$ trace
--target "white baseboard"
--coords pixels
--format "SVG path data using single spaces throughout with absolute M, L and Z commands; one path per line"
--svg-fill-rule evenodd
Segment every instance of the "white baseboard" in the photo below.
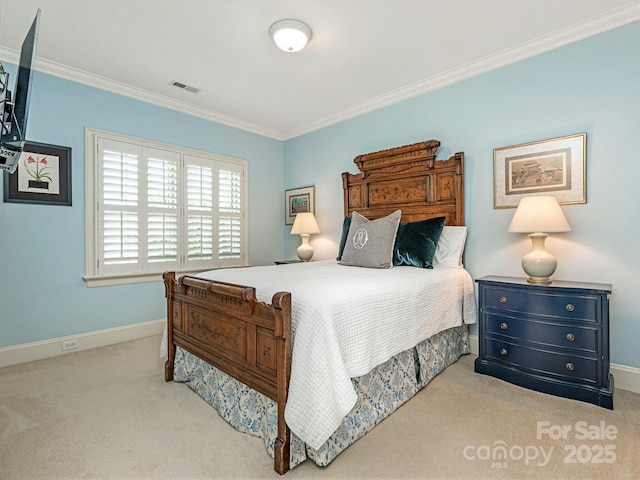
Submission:
M 471 335 L 470 333 L 469 338 L 469 343 L 470 349 L 472 354 L 477 355 L 479 354 L 479 340 L 477 335 Z
M 614 388 L 626 390 L 637 393 L 640 393 L 640 368 L 630 367 L 623 365 L 611 363 L 610 367 L 610 371 L 614 378 Z M 478 355 L 479 351 L 477 335 L 469 335 L 469 339 L 470 349 L 472 354 Z
M 149 336 L 162 334 L 166 323 L 165 319 L 161 320 L 151 321 L 70 336 L 62 337 L 8 347 L 0 348 L 0 368 L 8 366 L 57 356 L 98 347 L 102 347 Z M 77 348 L 62 350 L 64 343 L 76 344 Z
M 610 371 L 614 378 L 614 385 L 615 389 L 621 389 L 630 391 L 636 393 L 640 393 L 640 368 L 630 367 L 624 365 L 614 364 L 610 364 Z

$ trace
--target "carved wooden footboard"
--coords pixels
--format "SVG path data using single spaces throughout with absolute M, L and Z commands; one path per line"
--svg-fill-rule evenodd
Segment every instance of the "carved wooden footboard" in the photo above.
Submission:
M 165 381 L 172 381 L 176 346 L 181 347 L 275 401 L 278 406 L 278 434 L 274 448 L 274 468 L 280 475 L 289 470 L 290 454 L 290 431 L 284 419 L 291 368 L 291 294 L 285 292 L 275 293 L 270 305 L 256 300 L 254 288 L 186 276 L 177 279 L 174 271 L 163 274 L 168 312 L 168 358 L 165 364 Z

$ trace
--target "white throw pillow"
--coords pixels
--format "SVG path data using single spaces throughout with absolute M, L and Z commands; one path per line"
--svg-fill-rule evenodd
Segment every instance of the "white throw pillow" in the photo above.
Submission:
M 457 268 L 463 268 L 462 257 L 466 241 L 467 233 L 467 226 L 445 226 L 442 231 L 441 235 L 438 242 L 434 256 L 434 263 Z

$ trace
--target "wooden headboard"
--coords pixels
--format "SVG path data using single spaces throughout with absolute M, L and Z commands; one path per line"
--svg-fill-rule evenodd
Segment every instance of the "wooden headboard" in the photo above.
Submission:
M 435 155 L 440 143 L 437 139 L 356 156 L 354 162 L 361 172 L 357 174 L 342 173 L 344 196 L 344 214 L 349 217 L 354 210 L 370 219 L 380 218 L 401 208 L 403 223 L 442 216 L 446 217 L 445 225 L 456 226 L 464 225 L 464 153 L 460 152 L 445 160 L 435 160 Z

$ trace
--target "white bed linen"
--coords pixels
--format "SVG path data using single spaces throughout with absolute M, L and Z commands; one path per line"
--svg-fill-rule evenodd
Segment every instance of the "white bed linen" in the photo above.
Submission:
M 294 332 L 290 386 L 285 414 L 286 422 L 292 431 L 313 448 L 318 449 L 330 436 L 358 400 L 351 379 L 365 374 L 388 359 L 439 332 L 462 324 L 476 322 L 476 304 L 471 276 L 465 269 L 434 265 L 433 270 L 404 266 L 387 269 L 376 269 L 342 266 L 331 260 L 286 265 L 224 269 L 199 273 L 199 277 L 255 287 L 257 299 L 270 304 L 274 294 L 281 291 L 292 292 L 292 328 Z

